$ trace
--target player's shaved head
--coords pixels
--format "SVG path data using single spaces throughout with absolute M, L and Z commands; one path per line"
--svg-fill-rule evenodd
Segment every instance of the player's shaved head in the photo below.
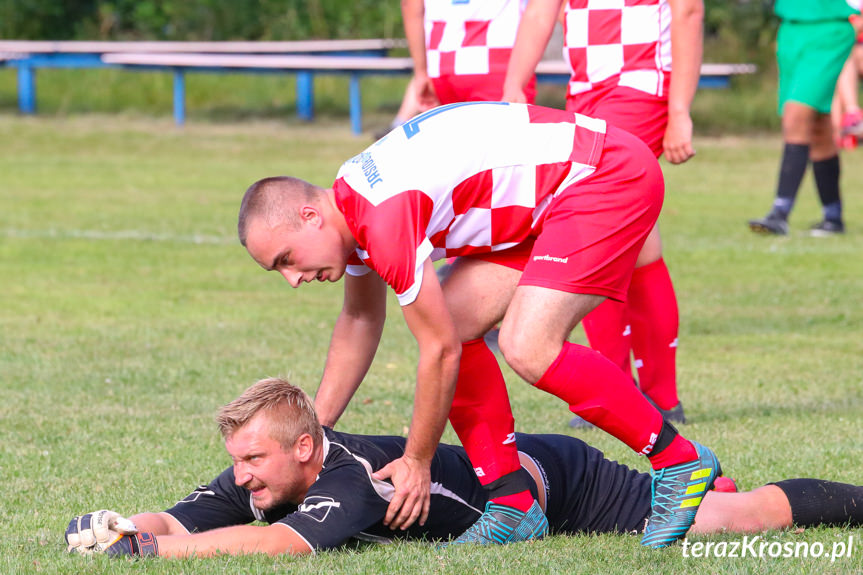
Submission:
M 221 408 L 216 418 L 221 434 L 226 439 L 260 413 L 268 415 L 271 438 L 279 442 L 283 449 L 291 447 L 302 434 L 307 433 L 313 438 L 315 446 L 321 445 L 323 440 L 323 430 L 318 421 L 312 401 L 303 390 L 280 378 L 267 378 L 258 381 L 247 389 L 236 399 Z
M 240 208 L 238 222 L 238 234 L 241 244 L 245 247 L 250 224 L 259 219 L 269 226 L 273 226 L 280 223 L 287 223 L 293 229 L 299 229 L 300 224 L 299 213 L 294 209 L 299 202 L 317 203 L 325 190 L 295 177 L 279 176 L 264 178 L 251 185 L 245 193 Z

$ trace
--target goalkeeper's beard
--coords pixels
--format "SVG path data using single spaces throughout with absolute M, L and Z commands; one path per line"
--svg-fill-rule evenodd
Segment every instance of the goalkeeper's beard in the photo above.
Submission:
M 245 487 L 251 492 L 254 506 L 258 509 L 265 511 L 273 508 L 277 506 L 281 503 L 275 496 L 268 486 L 264 484 L 257 484 Z M 260 491 L 260 494 L 255 494 L 256 491 Z

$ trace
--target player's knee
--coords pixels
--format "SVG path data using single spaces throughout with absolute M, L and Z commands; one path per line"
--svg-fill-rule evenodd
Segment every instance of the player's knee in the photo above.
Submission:
M 536 354 L 532 352 L 530 343 L 524 336 L 522 331 L 501 329 L 498 339 L 498 345 L 506 362 L 518 375 L 532 384 L 540 379 L 544 370 L 538 364 Z

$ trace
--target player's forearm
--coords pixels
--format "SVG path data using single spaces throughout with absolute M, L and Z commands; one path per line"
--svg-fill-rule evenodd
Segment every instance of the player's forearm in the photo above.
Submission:
M 409 51 L 414 63 L 414 72 L 422 77 L 427 75 L 427 66 L 425 40 L 424 15 L 424 0 L 402 0 L 401 4 L 405 33 Z
M 336 322 L 334 329 L 320 386 L 315 396 L 315 409 L 322 424 L 331 427 L 335 425 L 366 375 L 374 358 L 382 333 L 385 317 L 365 316 L 355 316 L 343 310 Z
M 431 260 L 427 259 L 423 265 L 422 283 L 415 301 L 402 308 L 407 323 L 419 346 L 419 356 L 412 422 L 405 450 L 405 457 L 430 463 L 444 429 L 451 406 L 457 379 L 461 353 L 461 340 L 447 307 L 445 298 Z
M 148 532 L 157 535 L 180 535 L 189 533 L 175 518 L 165 512 L 157 513 L 146 512 L 134 515 L 128 518 L 135 524 L 139 532 Z
M 691 104 L 697 89 L 702 61 L 703 47 L 703 22 L 704 10 L 702 0 L 670 0 L 672 15 L 671 29 L 672 69 L 668 106 L 670 116 L 681 114 L 689 115 Z
M 444 430 L 451 407 L 457 380 L 461 348 L 457 340 L 426 349 L 421 346 L 415 393 L 413 417 L 404 455 L 425 462 L 430 462 Z
M 335 325 L 320 386 L 315 397 L 315 409 L 322 425 L 334 426 L 365 376 L 374 357 L 381 335 L 386 317 L 386 285 L 377 274 L 368 273 L 363 276 L 349 276 L 345 278 L 345 297 L 343 306 Z
M 559 9 L 561 4 L 561 0 L 531 0 L 526 7 L 519 24 L 517 35 L 508 67 L 504 85 L 505 90 L 523 90 L 534 74 L 537 65 L 541 59 L 553 31 Z
M 280 525 L 262 526 L 243 525 L 223 528 L 196 534 L 157 536 L 158 556 L 172 558 L 205 557 L 221 554 L 237 555 L 263 553 L 271 555 L 288 554 L 297 555 L 310 554 L 311 550 L 306 543 L 289 528 Z
M 315 396 L 315 407 L 321 424 L 333 427 L 344 411 L 368 371 L 375 355 L 383 329 L 384 320 L 375 318 L 354 317 L 341 313 L 335 325 L 320 386 Z

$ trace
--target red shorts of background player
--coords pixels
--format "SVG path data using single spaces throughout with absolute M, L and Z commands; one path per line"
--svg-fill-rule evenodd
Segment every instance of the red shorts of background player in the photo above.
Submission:
M 638 137 L 645 142 L 657 158 L 663 153 L 663 141 L 668 119 L 668 100 L 628 87 L 611 85 L 606 87 L 598 87 L 588 92 L 567 96 L 566 110 L 602 119 Z
M 440 103 L 445 104 L 472 101 L 498 101 L 502 99 L 505 74 L 489 73 L 491 74 L 460 75 L 450 74 L 437 78 L 432 78 L 434 89 Z M 536 81 L 534 77 L 525 88 L 524 92 L 528 103 L 533 103 L 536 95 Z
M 469 256 L 523 271 L 519 284 L 544 287 L 567 292 L 599 295 L 620 301 L 624 301 L 638 255 L 660 212 L 664 195 L 664 182 L 658 162 L 642 141 L 625 131 L 609 126 L 599 164 L 593 174 L 562 191 L 550 204 L 539 235 L 505 251 Z

